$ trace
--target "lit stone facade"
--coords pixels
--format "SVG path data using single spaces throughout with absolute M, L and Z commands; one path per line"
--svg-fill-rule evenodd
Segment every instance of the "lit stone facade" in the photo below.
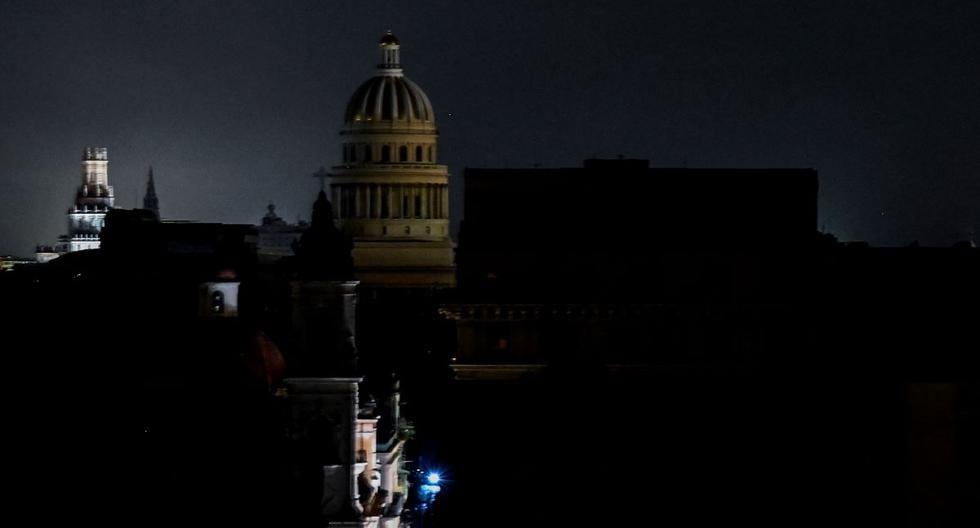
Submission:
M 108 165 L 107 148 L 101 147 L 97 148 L 89 147 L 83 151 L 82 166 L 82 182 L 77 192 L 74 205 L 68 212 L 68 245 L 67 250 L 71 252 L 99 248 L 100 244 L 99 234 L 103 226 L 106 213 L 113 207 L 114 199 L 112 186 L 108 185 L 107 169 Z
M 404 76 L 400 63 L 400 44 L 390 32 L 381 39 L 382 61 L 375 76 L 364 83 L 357 89 L 347 105 L 342 132 L 342 164 L 332 168 L 330 191 L 335 213 L 343 229 L 353 237 L 355 274 L 364 286 L 418 287 L 453 286 L 454 280 L 453 244 L 450 237 L 449 216 L 449 177 L 446 165 L 438 164 L 437 130 L 433 108 L 427 96 L 418 86 Z
M 268 211 L 257 228 L 257 250 L 259 261 L 268 262 L 295 255 L 294 247 L 308 227 L 306 223 L 294 224 L 289 224 L 275 213 L 275 205 L 271 203 L 267 206 Z

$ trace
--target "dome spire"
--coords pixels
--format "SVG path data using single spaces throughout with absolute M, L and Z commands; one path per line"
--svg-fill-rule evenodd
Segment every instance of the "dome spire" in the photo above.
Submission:
M 378 67 L 382 74 L 390 75 L 402 73 L 400 61 L 400 43 L 389 28 L 379 41 L 382 55 L 382 60 Z

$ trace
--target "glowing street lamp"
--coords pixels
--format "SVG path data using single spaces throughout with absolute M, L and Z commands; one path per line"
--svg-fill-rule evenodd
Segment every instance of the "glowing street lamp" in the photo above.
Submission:
M 420 528 L 424 526 L 425 518 L 429 510 L 437 495 L 441 490 L 441 484 L 442 478 L 439 472 L 435 471 L 429 471 L 424 478 L 424 482 L 419 487 L 419 497 L 421 500 L 419 507 L 420 514 L 419 523 Z
M 439 484 L 441 481 L 441 475 L 437 472 L 429 472 L 425 478 L 426 483 L 422 484 L 420 488 L 423 500 L 428 503 L 431 503 L 437 493 L 442 490 Z
M 419 487 L 419 496 L 422 502 L 422 506 L 423 510 L 428 508 L 434 500 L 436 496 L 442 489 L 441 483 L 443 479 L 441 475 L 438 471 L 430 471 L 425 473 L 423 481 Z

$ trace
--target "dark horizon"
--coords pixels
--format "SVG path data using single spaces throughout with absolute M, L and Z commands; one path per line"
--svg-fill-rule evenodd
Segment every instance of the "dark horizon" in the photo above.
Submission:
M 325 5 L 314 1 L 240 3 L 83 1 L 47 6 L 3 0 L 0 51 L 0 149 L 4 195 L 0 208 L 0 252 L 28 256 L 37 243 L 53 243 L 65 230 L 65 214 L 78 184 L 80 153 L 85 146 L 109 147 L 109 176 L 119 208 L 140 205 L 148 168 L 153 165 L 163 218 L 257 224 L 270 200 L 284 219 L 308 218 L 318 185 L 311 172 L 340 162 L 339 137 L 343 108 L 354 89 L 375 72 L 378 37 L 389 27 L 401 38 L 405 74 L 427 92 L 436 110 L 442 157 L 453 177 L 453 219 L 460 217 L 464 167 L 576 167 L 589 157 L 650 158 L 656 167 L 815 168 L 820 173 L 819 226 L 843 240 L 864 240 L 876 245 L 948 245 L 976 234 L 980 215 L 980 104 L 977 100 L 980 6 L 967 1 L 928 6 L 915 2 L 822 2 L 815 7 L 771 2 L 618 2 L 614 4 L 523 2 L 466 5 L 445 1 L 407 8 L 396 2 L 365 2 L 356 7 Z

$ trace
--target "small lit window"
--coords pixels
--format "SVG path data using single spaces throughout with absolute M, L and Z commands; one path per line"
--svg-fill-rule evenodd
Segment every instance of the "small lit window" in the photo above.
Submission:
M 211 312 L 215 314 L 219 314 L 224 313 L 225 305 L 224 294 L 220 291 L 214 291 L 211 296 Z

